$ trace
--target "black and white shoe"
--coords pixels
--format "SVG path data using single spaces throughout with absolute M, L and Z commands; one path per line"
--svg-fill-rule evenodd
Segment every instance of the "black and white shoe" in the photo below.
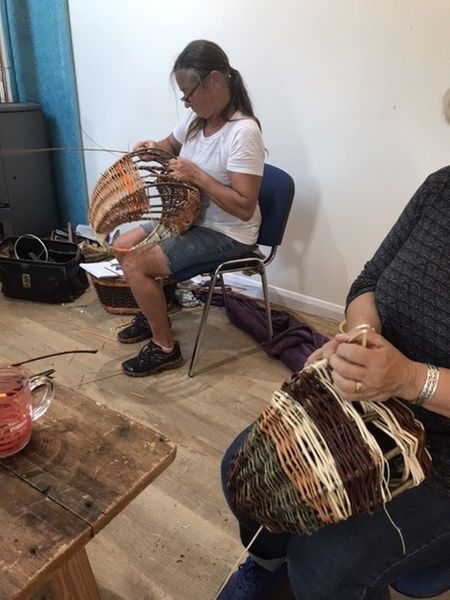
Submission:
M 151 340 L 151 341 L 142 348 L 138 355 L 123 362 L 122 367 L 125 374 L 132 377 L 142 377 L 151 375 L 165 370 L 174 369 L 180 367 L 184 362 L 178 342 L 175 343 L 173 350 L 169 353 L 165 352 Z

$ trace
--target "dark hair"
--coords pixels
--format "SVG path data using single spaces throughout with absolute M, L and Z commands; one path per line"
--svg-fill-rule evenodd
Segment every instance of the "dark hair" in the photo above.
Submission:
M 222 119 L 229 121 L 230 108 L 240 111 L 246 116 L 254 119 L 261 129 L 260 123 L 254 114 L 252 104 L 240 73 L 235 69 L 231 67 L 227 55 L 216 43 L 205 40 L 195 40 L 188 44 L 175 61 L 172 72 L 174 75 L 177 71 L 190 69 L 196 74 L 198 81 L 202 83 L 212 71 L 217 71 L 223 74 L 226 82 L 228 81 L 230 92 L 230 101 L 221 113 Z M 192 121 L 188 131 L 187 137 L 193 137 L 204 127 L 205 119 L 198 117 Z

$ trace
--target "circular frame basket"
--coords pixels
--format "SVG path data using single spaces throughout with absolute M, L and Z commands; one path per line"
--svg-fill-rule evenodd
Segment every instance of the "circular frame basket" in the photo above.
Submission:
M 89 208 L 89 223 L 99 242 L 107 249 L 111 249 L 109 235 L 121 224 L 143 221 L 153 222 L 154 229 L 138 246 L 154 243 L 170 237 L 182 234 L 190 228 L 199 213 L 201 205 L 199 189 L 189 184 L 174 180 L 170 173 L 169 162 L 176 156 L 161 150 L 153 148 L 151 150 L 132 152 L 126 154 L 105 171 L 97 182 L 90 199 Z M 114 247 L 114 253 L 123 253 L 129 249 Z

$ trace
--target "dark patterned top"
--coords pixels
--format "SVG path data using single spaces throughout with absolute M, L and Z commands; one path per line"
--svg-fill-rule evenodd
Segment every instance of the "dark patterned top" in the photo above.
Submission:
M 376 306 L 381 320 L 383 336 L 410 359 L 450 369 L 450 165 L 430 175 L 414 195 L 372 258 L 352 285 L 347 300 L 347 305 L 358 296 L 366 292 L 374 291 Z M 428 480 L 429 485 L 450 496 L 450 419 L 427 410 L 407 403 L 425 427 L 428 447 L 433 459 L 433 474 Z

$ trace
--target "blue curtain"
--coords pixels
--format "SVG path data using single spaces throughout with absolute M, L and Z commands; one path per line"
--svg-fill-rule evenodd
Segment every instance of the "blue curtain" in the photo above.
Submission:
M 72 46 L 67 0 L 4 0 L 4 5 L 11 43 L 12 64 L 14 71 L 19 102 L 36 102 L 40 104 L 46 121 L 49 147 L 81 148 L 82 142 Z M 87 203 L 87 191 L 84 158 L 81 152 L 71 151 L 51 152 L 54 169 L 56 190 L 60 212 L 63 219 L 73 224 L 86 223 Z

